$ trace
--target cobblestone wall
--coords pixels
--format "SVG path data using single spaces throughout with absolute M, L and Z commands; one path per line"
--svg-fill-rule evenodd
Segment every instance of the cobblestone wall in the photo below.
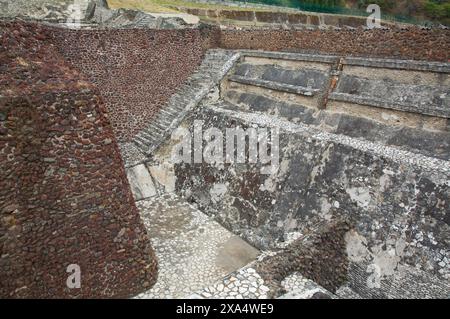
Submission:
M 154 283 L 156 274 L 156 262 L 144 227 L 140 219 L 130 191 L 114 134 L 106 117 L 104 104 L 96 89 L 81 77 L 79 73 L 70 68 L 48 43 L 47 34 L 38 24 L 1 23 L 0 28 L 0 246 L 0 298 L 44 297 L 125 297 L 141 292 Z M 70 274 L 66 272 L 69 264 L 79 264 L 81 272 L 81 289 L 68 289 L 65 282 Z
M 109 116 L 116 136 L 120 142 L 129 141 L 152 120 L 157 112 L 167 104 L 169 99 L 194 71 L 201 61 L 205 50 L 209 48 L 218 47 L 233 49 L 256 49 L 276 51 L 301 51 L 360 56 L 391 57 L 406 59 L 445 61 L 449 60 L 450 44 L 450 30 L 421 30 L 417 29 L 384 31 L 342 30 L 338 31 L 310 30 L 295 31 L 279 30 L 223 30 L 213 27 L 181 30 L 157 30 L 143 29 L 121 30 L 72 30 L 52 28 L 53 42 L 72 65 L 87 76 L 91 82 L 96 83 L 106 103 Z
M 127 141 L 148 124 L 158 110 L 164 106 L 170 98 L 201 62 L 205 49 L 211 46 L 209 32 L 199 29 L 167 30 L 136 29 L 130 30 L 75 30 L 53 29 L 54 41 L 65 57 L 70 61 L 73 66 L 85 74 L 99 89 L 102 96 L 105 100 L 112 125 L 117 138 L 121 141 Z
M 272 51 L 290 51 L 359 56 L 384 57 L 389 58 L 440 61 L 447 62 L 450 58 L 450 29 L 436 29 L 428 30 L 416 28 L 404 29 L 393 28 L 388 30 L 365 30 L 360 28 L 353 30 L 298 30 L 300 31 L 274 29 L 264 30 L 222 30 L 220 44 L 222 48 L 231 49 L 254 49 Z

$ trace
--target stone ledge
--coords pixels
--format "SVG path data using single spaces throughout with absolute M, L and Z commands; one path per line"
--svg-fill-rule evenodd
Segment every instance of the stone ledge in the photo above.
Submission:
M 391 160 L 391 161 L 405 165 L 425 170 L 429 173 L 450 176 L 450 161 L 435 158 L 399 149 L 395 147 L 348 136 L 339 134 L 325 132 L 308 125 L 300 123 L 293 123 L 287 120 L 273 117 L 269 115 L 230 110 L 222 108 L 217 104 L 208 107 L 210 111 L 217 114 L 221 114 L 225 117 L 240 119 L 243 123 L 256 124 L 262 127 L 268 127 L 279 128 L 281 133 L 295 134 L 299 134 L 318 141 L 330 142 L 336 144 L 345 145 L 357 150 Z
M 392 109 L 401 111 L 433 116 L 444 118 L 450 118 L 450 109 L 445 109 L 427 106 L 413 106 L 391 101 L 384 100 L 373 98 L 368 98 L 360 96 L 356 96 L 351 94 L 334 92 L 330 94 L 329 99 L 337 101 L 353 103 L 370 106 L 383 108 L 388 109 Z
M 326 55 L 304 54 L 297 53 L 277 52 L 270 51 L 248 50 L 242 50 L 240 51 L 243 56 L 256 57 L 277 59 L 281 59 L 299 61 L 315 62 L 331 64 L 339 62 L 339 56 L 331 55 Z
M 365 58 L 349 57 L 345 57 L 343 61 L 343 65 L 358 66 L 370 67 L 379 68 L 384 68 L 405 70 L 416 71 L 426 71 L 440 73 L 450 73 L 450 63 L 431 62 L 423 61 L 406 60 L 386 59 Z
M 264 114 L 269 115 L 288 120 L 293 123 L 301 123 L 315 127 L 320 127 L 327 132 L 344 135 L 355 138 L 363 138 L 367 140 L 391 146 L 432 157 L 446 160 L 450 160 L 450 136 L 448 131 L 430 131 L 416 127 L 404 126 L 400 128 L 390 123 L 379 121 L 380 119 L 360 117 L 350 113 L 342 113 L 335 109 L 334 105 L 324 110 L 317 112 L 317 109 L 306 107 L 299 103 L 289 102 L 282 102 L 271 96 L 263 96 L 248 92 L 243 93 L 239 91 L 231 90 L 226 92 L 225 101 L 221 102 L 219 106 L 224 109 L 249 112 L 260 112 Z
M 265 80 L 248 78 L 241 76 L 233 75 L 228 78 L 229 81 L 256 86 L 269 89 L 274 90 L 302 95 L 311 97 L 315 95 L 321 91 L 318 89 L 312 89 L 304 87 L 291 85 L 290 84 L 280 83 Z

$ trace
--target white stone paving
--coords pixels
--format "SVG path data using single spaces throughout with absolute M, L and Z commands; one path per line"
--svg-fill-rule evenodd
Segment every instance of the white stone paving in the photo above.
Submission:
M 175 195 L 168 194 L 163 196 L 137 202 L 144 223 L 147 228 L 159 262 L 159 273 L 158 280 L 154 287 L 148 291 L 137 296 L 136 298 L 187 298 L 200 289 L 211 285 L 215 282 L 256 259 L 260 252 L 249 245 L 241 239 L 224 228 L 210 218 Z
M 257 273 L 255 269 L 251 267 L 245 267 L 231 275 L 219 281 L 215 284 L 209 287 L 197 291 L 193 298 L 202 298 L 225 299 L 267 299 L 270 288 L 266 286 L 261 276 Z

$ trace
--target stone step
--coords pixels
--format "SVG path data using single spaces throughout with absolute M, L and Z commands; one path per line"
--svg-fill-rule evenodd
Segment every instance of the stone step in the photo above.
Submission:
M 140 145 L 141 146 L 143 145 L 145 147 L 151 146 L 154 142 L 153 140 L 140 136 L 136 136 L 135 139 Z
M 164 127 L 168 127 L 170 126 L 172 122 L 175 117 L 176 116 L 170 117 L 160 116 L 157 118 L 157 122 L 160 126 Z
M 172 123 L 183 118 L 185 114 L 185 110 L 189 109 L 198 104 L 203 97 L 207 94 L 212 86 L 215 85 L 224 74 L 223 68 L 228 64 L 231 58 L 235 59 L 235 53 L 231 52 L 226 52 L 222 50 L 216 50 L 212 51 L 208 51 L 203 61 L 195 73 L 191 75 L 188 79 L 170 99 L 168 105 L 159 111 L 157 115 L 149 125 L 137 136 L 135 145 L 139 147 L 144 147 L 143 153 L 148 154 L 152 152 L 163 140 L 170 132 L 165 133 L 168 129 L 173 127 Z
M 319 89 L 315 89 L 283 83 L 258 79 L 249 78 L 241 76 L 234 75 L 229 77 L 229 81 L 235 82 L 243 84 L 251 85 L 259 87 L 278 91 L 306 96 L 314 96 L 321 91 Z
M 140 151 L 144 153 L 147 148 L 146 144 L 145 143 L 141 141 L 142 140 L 137 138 L 139 137 L 135 137 L 132 142 L 139 150 Z
M 143 131 L 140 133 L 140 137 L 145 140 L 150 141 L 153 143 L 159 140 L 163 135 L 162 133 L 158 133 L 155 131 Z
M 155 132 L 159 134 L 163 134 L 165 131 L 166 130 L 156 125 L 156 123 L 153 123 L 147 127 L 143 132 Z
M 160 114 L 164 115 L 166 117 L 170 118 L 175 116 L 176 114 L 176 112 L 171 111 L 169 107 L 167 107 L 163 109 L 160 109 Z

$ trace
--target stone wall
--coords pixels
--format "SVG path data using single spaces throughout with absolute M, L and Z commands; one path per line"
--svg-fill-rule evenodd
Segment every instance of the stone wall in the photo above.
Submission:
M 116 136 L 120 142 L 129 141 L 151 121 L 159 110 L 167 105 L 169 99 L 194 71 L 201 61 L 206 49 L 217 47 L 232 49 L 257 49 L 279 51 L 321 52 L 328 54 L 336 54 L 424 60 L 445 61 L 449 60 L 450 44 L 450 30 L 424 30 L 414 29 L 403 31 L 395 29 L 389 31 L 377 30 L 373 31 L 353 30 L 328 31 L 320 30 L 287 31 L 279 30 L 220 30 L 216 27 L 201 27 L 194 29 L 171 30 L 137 29 L 70 30 L 57 28 L 50 28 L 54 43 L 68 61 L 98 87 L 107 107 L 109 116 Z
M 134 203 L 114 134 L 105 115 L 106 110 L 97 90 L 76 71 L 70 68 L 49 43 L 46 31 L 38 24 L 12 23 L 1 22 L 0 27 L 0 255 L 0 298 L 125 297 L 141 292 L 153 284 L 156 278 L 156 262 L 149 240 Z M 81 289 L 68 289 L 66 282 L 69 275 L 66 271 L 70 264 L 79 264 L 81 272 Z
M 94 83 L 98 85 L 101 95 L 105 100 L 114 130 L 119 141 L 128 141 L 149 123 L 158 111 L 167 104 L 168 100 L 186 80 L 199 64 L 206 49 L 218 46 L 233 49 L 247 48 L 280 51 L 310 51 L 361 56 L 392 57 L 409 59 L 445 61 L 449 59 L 450 46 L 450 30 L 383 31 L 319 31 L 245 30 L 235 31 L 212 28 L 179 30 L 77 30 L 53 29 L 54 42 L 68 60 Z
M 262 10 L 258 9 L 254 10 L 248 8 L 245 10 L 223 9 L 210 9 L 190 8 L 177 6 L 176 9 L 190 14 L 198 16 L 207 21 L 217 22 L 217 23 L 234 25 L 240 22 L 247 22 L 243 25 L 259 24 L 257 25 L 273 24 L 295 26 L 302 27 L 306 26 L 310 27 L 327 26 L 339 27 L 348 26 L 353 27 L 366 26 L 368 18 L 364 17 L 329 14 L 325 14 L 310 12 L 301 12 L 297 10 L 291 10 L 287 8 L 278 9 L 279 11 Z M 382 21 L 383 25 L 394 25 L 393 22 Z
M 383 30 L 367 30 L 359 28 L 352 30 L 300 30 L 296 31 L 276 29 L 261 30 L 222 30 L 220 46 L 227 49 L 251 49 L 271 51 L 281 51 L 304 52 L 358 56 L 382 57 L 389 58 L 423 60 L 448 62 L 450 58 L 450 29 L 435 29 L 429 30 L 417 28 L 403 29 L 395 28 Z
M 0 17 L 5 17 L 10 18 L 19 17 L 25 19 L 39 20 L 59 22 L 69 22 L 75 20 L 83 20 L 89 15 L 89 11 L 91 7 L 89 4 L 92 0 L 32 0 L 34 1 L 26 0 L 0 0 Z
M 147 168 L 159 185 L 163 185 L 166 191 L 173 191 L 261 250 L 276 250 L 277 254 L 258 261 L 255 268 L 272 290 L 280 289 L 287 276 L 297 272 L 334 292 L 348 287 L 363 298 L 446 298 L 450 291 L 448 265 L 449 201 L 448 112 L 449 64 L 385 59 L 352 58 L 339 56 L 249 51 L 237 52 L 240 56 L 218 88 L 202 99 L 199 106 L 187 115 L 178 127 L 190 131 L 178 132 L 164 142 L 140 168 Z M 280 156 L 271 157 L 279 166 L 269 173 L 261 163 L 248 163 L 251 147 L 257 144 L 256 137 L 247 130 L 272 126 L 270 152 L 279 147 Z M 229 163 L 230 145 L 229 129 L 237 127 L 246 130 L 251 136 L 236 134 L 237 141 L 245 141 L 244 163 Z M 367 97 L 366 105 L 351 105 L 347 109 L 334 103 L 343 92 Z M 190 153 L 184 163 L 173 162 L 170 157 L 181 150 L 183 155 L 195 150 L 195 164 Z M 364 90 L 357 84 L 346 92 L 348 77 L 372 83 Z M 330 102 L 322 104 L 319 98 L 325 90 Z M 274 139 L 273 130 L 280 130 L 279 139 Z M 195 132 L 191 140 L 179 139 Z
M 122 30 L 72 30 L 53 28 L 51 31 L 55 45 L 59 48 L 64 57 L 77 69 L 83 73 L 99 88 L 101 96 L 104 98 L 115 134 L 119 141 L 127 141 L 148 124 L 157 112 L 167 103 L 170 98 L 201 62 L 205 49 L 211 46 L 209 31 L 200 29 L 166 30 L 144 29 Z
M 212 127 L 217 128 L 225 139 L 227 128 L 239 127 L 245 129 L 270 126 L 279 130 L 280 167 L 269 174 L 262 174 L 261 163 L 251 164 L 206 163 L 196 164 L 182 163 L 174 165 L 175 191 L 236 234 L 241 236 L 258 248 L 266 250 L 288 247 L 289 255 L 282 257 L 281 264 L 277 261 L 266 270 L 300 271 L 309 278 L 334 291 L 343 279 L 364 298 L 445 298 L 450 292 L 448 254 L 449 208 L 448 204 L 450 167 L 449 162 L 404 151 L 392 147 L 317 130 L 307 126 L 294 124 L 266 115 L 227 111 L 217 107 L 205 105 L 179 125 L 193 132 L 194 120 L 202 121 L 203 132 Z M 321 234 L 320 226 L 346 221 L 352 230 L 345 234 L 345 247 L 333 245 L 330 241 L 318 251 L 302 254 L 300 248 L 309 242 L 312 234 Z M 163 165 L 168 164 L 176 142 L 175 138 L 162 146 L 153 157 Z M 342 254 L 336 247 L 345 248 L 347 257 L 343 262 L 345 267 L 337 268 L 335 254 Z M 373 285 L 368 284 L 372 279 L 376 280 Z
M 228 102 L 225 107 L 238 110 L 262 112 L 296 122 L 300 121 L 306 124 L 331 132 L 382 143 L 425 155 L 448 160 L 450 156 L 450 64 L 437 62 L 411 61 L 386 59 L 352 58 L 342 56 L 318 55 L 278 52 L 264 52 L 252 51 L 240 51 L 241 57 L 232 71 L 221 84 L 221 95 Z

